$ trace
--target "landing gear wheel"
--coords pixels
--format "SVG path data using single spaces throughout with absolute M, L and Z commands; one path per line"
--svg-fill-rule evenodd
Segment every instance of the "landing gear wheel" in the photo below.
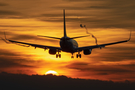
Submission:
M 59 58 L 61 58 L 61 54 L 59 54 Z
M 81 58 L 81 54 L 79 54 L 80 59 Z
M 56 54 L 56 58 L 61 58 L 61 54 Z
M 56 54 L 56 58 L 58 58 L 58 54 Z
M 74 58 L 74 56 L 71 56 L 71 58 Z
M 78 56 L 80 55 L 76 54 L 76 58 L 78 58 Z
M 77 57 L 81 58 L 81 54 L 76 54 L 76 58 L 79 58 Z

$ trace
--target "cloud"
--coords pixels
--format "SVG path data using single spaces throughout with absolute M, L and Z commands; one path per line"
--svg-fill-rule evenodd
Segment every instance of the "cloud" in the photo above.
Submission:
M 28 27 L 26 26 L 21 26 L 9 25 L 0 25 L 0 27 Z
M 128 64 L 130 65 L 89 65 L 91 64 L 83 65 L 78 65 L 78 63 L 72 63 L 66 66 L 67 67 L 70 69 L 78 70 L 82 72 L 88 73 L 91 74 L 89 73 L 94 73 L 96 75 L 105 75 L 123 73 L 123 74 L 126 73 L 134 73 L 135 71 L 135 70 L 130 69 L 131 65 L 133 69 L 134 67 L 135 69 L 135 66 L 133 65 Z
M 55 8 L 65 8 L 70 10 L 74 10 L 73 14 L 76 12 L 78 12 L 78 16 L 77 14 L 78 17 L 81 11 L 83 12 L 85 18 L 81 18 L 80 21 L 84 22 L 86 24 L 87 22 L 87 26 L 93 28 L 108 28 L 112 27 L 119 28 L 127 28 L 132 27 L 134 28 L 135 19 L 134 15 L 135 17 L 135 9 L 134 11 L 135 5 L 135 1 L 133 0 L 126 1 L 126 0 L 122 1 L 124 0 L 118 0 L 120 1 L 114 0 L 102 0 L 102 1 L 103 2 L 99 2 L 97 1 L 101 1 L 101 0 L 94 1 L 92 0 L 88 0 L 82 1 L 84 0 L 79 0 L 83 2 L 90 1 L 86 3 L 78 3 L 76 4 L 80 4 L 76 6 L 75 4 L 77 3 L 74 3 L 74 5 L 71 4 L 69 8 L 69 5 L 65 6 L 62 6 L 62 5 Z M 89 15 L 91 17 L 85 17 L 85 14 Z M 80 10 L 80 12 L 76 11 L 75 10 Z M 79 1 L 77 0 L 73 0 L 77 2 Z M 71 1 L 72 2 L 72 0 L 71 0 L 67 0 L 67 1 Z M 82 11 L 84 10 L 86 10 L 86 12 Z M 78 20 L 74 21 L 77 22 L 77 21 Z M 73 23 L 75 22 L 73 21 L 72 21 Z M 91 3 L 92 2 L 92 5 Z
M 57 43 L 58 41 L 58 40 L 44 37 L 37 36 L 33 35 L 23 34 L 19 34 L 19 35 L 16 33 L 10 32 L 6 32 L 6 35 L 8 39 L 21 41 L 26 42 L 26 40 L 33 41 L 37 41 L 33 43 L 37 43 L 38 45 L 38 41 L 39 42 L 43 41 L 41 42 L 45 41 L 46 43 L 49 42 Z M 4 37 L 4 30 L 2 31 L 0 31 L 0 34 L 3 39 Z M 24 27 L 22 26 L 12 26 L 15 27 Z M 10 26 L 8 27 L 13 27 L 11 26 Z M 9 37 L 11 38 L 8 38 Z
M 0 59 L 0 68 L 5 68 L 16 67 L 20 67 L 18 68 L 23 67 L 27 68 L 25 67 L 29 68 L 32 68 L 34 66 L 26 65 L 25 65 L 11 61 L 10 62 L 8 57 L 7 59 L 5 58 L 0 57 L 1 61 Z M 9 59 L 12 60 L 14 59 Z M 20 59 L 19 58 L 19 60 L 20 60 Z M 22 60 L 23 60 L 23 59 L 22 58 Z
M 32 5 L 29 5 L 30 9 L 28 11 L 20 7 L 24 7 L 24 3 L 26 3 L 27 2 L 23 2 L 21 6 L 17 6 L 22 10 L 15 9 L 14 7 L 14 11 L 12 8 L 12 11 L 8 9 L 6 10 L 0 10 L 1 17 L 4 18 L 10 17 L 11 18 L 33 18 L 38 19 L 42 21 L 55 22 L 61 22 L 63 21 L 63 17 L 59 10 L 61 10 L 64 8 L 65 8 L 67 12 L 66 15 L 67 18 L 66 19 L 67 22 L 70 22 L 71 26 L 75 26 L 79 24 L 77 23 L 80 23 L 77 17 L 81 17 L 80 20 L 83 23 L 87 25 L 87 27 L 92 28 L 109 28 L 113 27 L 118 28 L 135 28 L 134 25 L 135 17 L 135 9 L 134 11 L 135 5 L 135 1 L 133 0 L 126 1 L 126 0 L 87 0 L 63 0 L 61 3 L 61 0 L 59 0 L 58 3 L 54 4 L 54 2 L 51 6 L 47 5 L 47 7 L 52 7 L 48 9 L 51 11 L 49 13 L 45 8 L 46 12 L 43 12 L 41 8 L 38 8 L 35 10 L 31 7 L 38 6 L 34 3 L 38 3 L 36 2 L 34 2 L 28 1 L 28 4 L 33 2 L 34 6 L 30 7 Z M 39 3 L 37 4 L 42 6 L 41 2 L 45 2 L 43 1 L 42 0 L 37 2 Z M 68 3 L 67 2 L 67 1 L 71 2 L 70 4 Z M 16 1 L 20 3 L 22 2 L 18 1 Z M 11 17 L 10 15 L 15 15 Z M 14 6 L 10 6 L 11 8 Z M 52 1 L 48 2 L 49 3 Z M 18 12 L 15 11 L 20 11 Z
M 14 11 L 8 10 L 0 10 L 0 18 L 7 18 L 18 19 L 26 18 L 28 17 L 24 17 L 26 16 L 22 14 L 22 13 Z
M 101 1 L 99 0 L 64 0 L 62 1 L 74 2 L 80 2 L 91 1 Z
M 134 47 L 110 47 L 112 48 L 107 48 L 107 51 L 105 52 L 103 52 L 99 55 L 98 56 L 96 59 L 101 58 L 102 61 L 107 61 L 105 62 L 110 61 L 115 62 L 119 61 L 130 60 L 135 59 L 134 54 L 135 54 L 134 49 L 135 51 Z
M 39 44 L 38 43 L 38 41 L 45 41 L 46 43 L 49 42 L 57 43 L 58 41 L 59 40 L 55 40 L 48 38 L 37 36 L 32 35 L 28 35 L 24 34 L 25 35 L 13 35 L 13 37 L 9 39 L 14 40 L 23 40 L 23 41 L 27 40 L 36 41 L 35 43 Z
M 21 54 L 17 54 L 16 52 L 13 52 L 2 49 L 0 49 L 0 68 L 4 68 L 15 67 L 26 67 L 33 68 L 34 66 L 22 64 L 22 61 L 24 63 L 25 62 L 29 63 L 27 62 L 33 62 L 35 61 L 24 59 L 26 58 L 21 57 Z
M 0 1 L 0 6 L 7 6 L 9 5 L 5 3 L 1 3 Z
M 0 15 L 20 15 L 21 13 L 13 11 L 0 10 Z

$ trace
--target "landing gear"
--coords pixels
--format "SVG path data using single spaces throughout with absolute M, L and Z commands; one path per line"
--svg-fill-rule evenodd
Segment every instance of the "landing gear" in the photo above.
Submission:
M 71 58 L 74 58 L 74 56 L 71 56 Z
M 61 58 L 61 54 L 59 54 L 59 58 Z
M 61 58 L 61 54 L 56 54 L 56 58 Z
M 56 58 L 61 58 L 61 54 L 59 54 L 59 52 L 62 52 L 58 50 L 57 50 L 56 54 Z M 58 52 L 58 55 L 57 53 Z
M 57 51 L 56 53 L 58 52 L 58 54 L 56 54 L 56 57 L 57 58 L 61 58 L 61 53 L 60 55 L 59 52 L 62 52 L 58 50 Z
M 81 54 L 76 54 L 76 58 L 80 57 L 81 59 Z
M 71 58 L 74 58 L 73 53 L 72 54 Z
M 77 55 L 76 53 L 76 58 L 80 57 L 81 59 L 81 55 L 79 51 Z
M 79 51 L 78 50 L 78 54 L 76 54 L 76 58 L 81 58 L 81 55 Z M 71 58 L 74 58 L 73 53 L 72 54 Z

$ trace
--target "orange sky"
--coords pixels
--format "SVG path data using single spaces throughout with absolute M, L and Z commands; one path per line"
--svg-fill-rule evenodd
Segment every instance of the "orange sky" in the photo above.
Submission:
M 48 55 L 48 50 L 44 51 L 43 49 L 34 49 L 34 47 L 24 47 L 13 44 L 7 44 L 0 39 L 0 72 L 5 71 L 5 72 L 14 73 L 37 74 L 44 74 L 49 70 L 53 70 L 57 72 L 61 75 L 64 75 L 75 78 L 85 78 L 90 79 L 109 80 L 118 81 L 131 80 L 135 80 L 135 25 L 135 17 L 134 19 L 135 11 L 134 12 L 135 4 L 134 0 L 125 1 L 127 0 L 119 0 L 119 2 L 114 0 L 57 0 L 57 2 L 54 0 L 45 1 L 47 0 L 39 0 L 35 1 L 31 0 L 24 1 L 20 0 L 0 0 L 0 37 L 3 37 L 3 31 L 6 31 L 7 37 L 13 40 L 22 41 L 39 44 L 46 45 L 55 46 L 59 46 L 59 40 L 53 40 L 51 39 L 38 37 L 37 35 L 45 35 L 57 37 L 63 37 L 63 19 L 62 15 L 63 13 L 63 9 L 66 9 L 66 15 L 67 33 L 69 37 L 84 35 L 86 35 L 85 29 L 78 26 L 81 24 L 85 24 L 90 32 L 96 36 L 98 40 L 98 44 L 108 43 L 128 39 L 130 31 L 132 30 L 132 38 L 129 42 L 121 44 L 116 45 L 108 46 L 102 49 L 96 49 L 92 50 L 92 54 L 84 56 L 82 51 L 82 59 L 71 59 L 71 54 L 69 53 L 62 52 L 62 58 L 60 59 L 53 55 Z M 95 45 L 94 39 L 90 37 L 81 38 L 77 39 L 79 46 L 84 46 Z

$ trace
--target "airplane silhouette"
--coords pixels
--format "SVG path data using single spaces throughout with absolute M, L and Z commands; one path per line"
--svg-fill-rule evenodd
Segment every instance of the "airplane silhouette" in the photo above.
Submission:
M 70 53 L 72 54 L 71 58 L 74 58 L 73 54 L 76 52 L 78 52 L 78 54 L 76 54 L 76 58 L 80 57 L 81 59 L 81 55 L 80 52 L 83 51 L 83 54 L 86 55 L 90 55 L 92 51 L 92 49 L 99 48 L 101 49 L 102 48 L 106 46 L 120 43 L 128 42 L 131 38 L 131 33 L 130 31 L 130 36 L 128 40 L 125 40 L 116 42 L 103 44 L 90 46 L 78 47 L 78 45 L 77 41 L 76 41 L 73 39 L 85 37 L 90 36 L 88 35 L 75 37 L 71 37 L 71 38 L 67 36 L 66 32 L 66 28 L 65 15 L 65 10 L 63 10 L 63 15 L 64 19 L 63 17 L 64 21 L 63 19 L 64 23 L 64 36 L 62 38 L 47 36 L 38 35 L 38 36 L 50 38 L 57 39 L 61 40 L 60 41 L 60 47 L 48 46 L 44 45 L 34 44 L 23 42 L 12 40 L 6 38 L 6 34 L 5 37 L 5 39 L 2 38 L 2 40 L 6 42 L 7 43 L 15 43 L 19 45 L 28 47 L 31 46 L 37 48 L 37 47 L 39 48 L 46 49 L 44 50 L 49 49 L 49 54 L 54 55 L 56 55 L 56 58 L 61 58 L 61 54 L 58 54 L 62 51 L 65 52 Z

